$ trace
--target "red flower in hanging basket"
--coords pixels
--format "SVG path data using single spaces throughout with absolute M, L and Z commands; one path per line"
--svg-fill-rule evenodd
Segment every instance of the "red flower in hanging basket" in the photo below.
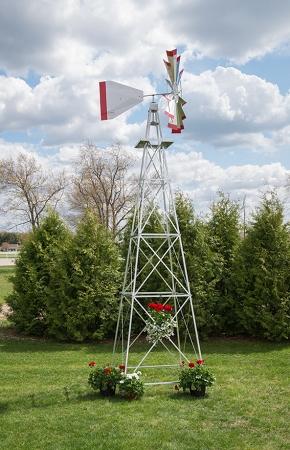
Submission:
M 109 375 L 112 371 L 112 368 L 111 367 L 108 367 L 104 368 L 104 371 L 105 375 Z
M 124 371 L 125 369 L 125 365 L 124 364 L 120 364 L 119 367 L 120 370 Z
M 173 308 L 172 306 L 168 304 L 164 305 L 161 303 L 149 303 L 148 306 L 148 308 L 152 309 L 157 312 L 161 312 L 163 311 L 167 312 L 171 312 Z
M 148 306 L 150 309 L 155 309 L 156 304 L 154 303 L 149 303 Z
M 173 308 L 171 305 L 167 304 L 163 306 L 163 310 L 167 312 L 171 312 Z
M 94 361 L 92 361 L 88 363 L 89 367 L 93 367 L 96 366 L 96 362 Z
M 192 362 L 188 362 L 190 363 L 188 364 L 189 368 L 194 368 L 195 366 L 196 365 Z
M 204 364 L 204 360 L 202 359 L 200 359 L 196 361 L 198 365 L 200 365 Z

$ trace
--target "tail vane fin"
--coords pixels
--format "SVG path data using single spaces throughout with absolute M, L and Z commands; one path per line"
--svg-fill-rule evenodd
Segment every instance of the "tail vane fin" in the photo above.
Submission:
M 107 120 L 112 119 L 118 116 L 143 101 L 143 91 L 131 87 L 114 81 L 100 81 L 99 84 L 100 100 L 100 104 L 101 120 Z

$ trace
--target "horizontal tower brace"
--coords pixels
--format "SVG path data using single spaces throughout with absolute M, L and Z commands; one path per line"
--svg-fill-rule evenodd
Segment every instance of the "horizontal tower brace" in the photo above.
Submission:
M 180 365 L 178 364 L 163 364 L 158 365 L 142 365 L 138 367 L 139 369 L 146 368 L 156 368 L 173 367 L 180 367 Z M 137 366 L 128 366 L 128 369 L 136 369 Z
M 124 296 L 140 298 L 154 297 L 158 298 L 159 297 L 174 297 L 172 298 L 179 297 L 187 297 L 188 299 L 189 295 L 186 293 L 182 293 L 162 292 L 140 292 L 136 293 L 130 292 L 122 292 L 121 294 Z
M 174 237 L 178 237 L 180 236 L 176 233 L 142 233 L 144 232 L 140 233 L 140 236 L 142 236 L 142 238 L 165 238 Z M 138 238 L 139 234 L 135 233 L 137 234 L 131 235 L 132 239 Z
M 161 381 L 159 382 L 147 382 L 143 384 L 146 386 L 162 385 L 166 385 L 177 384 L 180 382 L 178 381 L 165 381 L 161 382 Z

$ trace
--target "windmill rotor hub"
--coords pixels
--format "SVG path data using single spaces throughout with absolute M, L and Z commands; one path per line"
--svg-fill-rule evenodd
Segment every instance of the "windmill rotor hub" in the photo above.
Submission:
M 179 96 L 180 92 L 179 86 L 175 84 L 173 86 L 173 93 L 175 96 Z
M 158 103 L 154 101 L 153 100 L 150 104 L 150 111 L 153 112 L 157 112 L 158 110 Z

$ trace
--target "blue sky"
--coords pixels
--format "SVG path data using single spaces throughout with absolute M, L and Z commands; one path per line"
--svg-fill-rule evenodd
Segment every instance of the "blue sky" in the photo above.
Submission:
M 168 154 L 174 187 L 184 190 L 192 199 L 198 212 L 205 213 L 217 190 L 222 189 L 238 200 L 247 195 L 250 210 L 255 207 L 263 191 L 277 187 L 282 199 L 287 201 L 286 183 L 290 172 L 290 31 L 289 27 L 290 5 L 287 1 L 278 5 L 269 0 L 244 1 L 206 0 L 147 1 L 141 8 L 137 0 L 110 1 L 90 0 L 60 0 L 57 9 L 54 1 L 30 0 L 20 3 L 16 0 L 2 0 L 0 23 L 0 151 L 3 158 L 14 156 L 21 152 L 33 153 L 47 169 L 69 168 L 82 143 L 88 139 L 105 148 L 118 141 L 128 150 L 144 135 L 146 103 L 112 121 L 104 123 L 99 120 L 98 80 L 112 79 L 141 89 L 148 92 L 165 87 L 165 70 L 162 62 L 166 50 L 177 47 L 182 56 L 182 65 L 185 70 L 183 80 L 183 96 L 187 100 L 185 130 L 181 136 L 174 135 L 175 144 Z M 169 130 L 164 129 L 164 133 L 169 136 Z

